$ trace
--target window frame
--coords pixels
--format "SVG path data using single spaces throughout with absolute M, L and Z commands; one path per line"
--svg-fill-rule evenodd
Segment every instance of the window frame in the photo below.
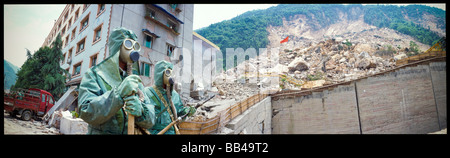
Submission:
M 154 37 L 150 35 L 144 34 L 144 41 L 143 42 L 145 47 L 153 49 L 152 48 L 152 46 L 154 42 Z M 150 37 L 150 47 L 147 47 L 147 38 Z
M 105 12 L 106 8 L 106 4 L 98 4 L 97 15 L 96 17 L 98 17 Z M 103 10 L 100 10 L 102 5 L 104 6 Z
M 70 34 L 68 34 L 65 39 L 66 42 L 63 48 L 65 48 L 68 44 L 70 42 L 69 38 Z
M 79 33 L 84 32 L 82 31 L 86 30 L 87 27 L 89 27 L 89 18 L 90 14 L 91 13 L 87 14 L 87 16 L 83 18 L 80 22 L 80 29 Z M 83 25 L 87 20 L 87 23 L 84 28 Z
M 167 22 L 167 27 L 178 33 L 178 24 L 170 19 L 168 17 Z
M 83 52 L 86 48 L 86 37 L 85 37 L 82 39 L 78 42 L 77 41 L 76 55 L 77 55 Z M 80 50 L 80 44 L 83 43 L 83 49 Z
M 75 11 L 74 18 L 74 22 L 78 19 L 79 13 L 80 8 L 79 8 Z
M 61 65 L 65 64 L 65 63 L 66 59 L 65 61 L 66 57 L 66 54 L 68 54 L 68 52 L 64 52 L 66 53 L 63 53 L 63 60 L 61 61 Z
M 166 43 L 166 55 L 169 57 L 171 57 L 174 53 L 176 47 L 168 43 Z M 169 49 L 172 48 L 170 56 L 169 53 Z
M 153 65 L 149 63 L 145 62 L 141 62 L 141 70 L 140 75 L 142 76 L 151 77 L 151 70 Z M 146 70 L 145 68 L 147 64 L 148 66 L 148 75 L 144 75 L 146 74 Z
M 76 77 L 81 75 L 81 71 L 82 61 L 79 62 L 73 65 L 72 78 Z M 79 73 L 75 74 L 76 73 L 76 69 L 79 65 L 79 68 L 80 66 Z
M 93 45 L 98 42 L 101 41 L 102 37 L 101 39 L 102 30 L 103 31 L 102 27 L 103 23 L 101 24 L 94 29 L 93 44 L 91 45 Z M 97 35 L 97 32 L 100 28 L 100 34 L 98 39 L 96 39 Z
M 72 31 L 72 35 L 70 41 L 72 41 L 76 38 L 75 37 L 77 27 L 76 25 Z
M 89 68 L 91 68 L 93 66 L 97 65 L 98 61 L 98 56 L 99 52 L 96 53 L 90 56 L 90 61 Z M 95 63 L 93 63 L 93 59 L 95 58 Z

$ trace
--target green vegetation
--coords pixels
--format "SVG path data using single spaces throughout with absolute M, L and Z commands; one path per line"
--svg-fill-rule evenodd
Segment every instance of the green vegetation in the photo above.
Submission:
M 351 45 L 352 47 L 352 43 L 347 40 L 349 39 L 346 39 L 346 42 L 342 43 L 350 47 Z
M 390 28 L 398 31 L 401 33 L 409 35 L 416 38 L 420 42 L 425 44 L 432 45 L 436 43 L 440 38 L 437 33 L 433 32 L 429 28 L 425 28 L 415 23 L 424 20 L 422 15 L 429 14 L 435 16 L 438 20 L 437 28 L 445 29 L 446 24 L 445 21 L 445 11 L 439 9 L 421 5 L 416 5 L 400 6 L 402 7 L 388 5 L 384 6 L 373 5 L 369 5 L 365 7 L 366 12 L 364 17 L 364 21 L 369 24 L 382 28 L 383 27 Z M 407 20 L 405 16 L 409 18 Z
M 16 66 L 12 64 L 6 60 L 4 60 L 4 89 L 10 89 L 11 86 L 15 83 L 17 78 L 16 73 L 17 72 L 19 68 Z
M 316 72 L 316 73 L 312 75 L 313 74 L 308 74 L 307 77 L 308 82 L 309 81 L 313 81 L 322 79 L 323 77 L 323 73 L 321 72 Z
M 414 41 L 410 41 L 410 45 L 409 52 L 408 51 L 406 55 L 409 56 L 413 56 L 419 54 L 419 51 L 418 46 Z
M 51 48 L 46 46 L 41 48 L 32 55 L 28 49 L 27 54 L 28 58 L 17 73 L 17 79 L 15 85 L 13 85 L 11 89 L 20 88 L 26 89 L 31 88 L 36 88 L 45 90 L 49 92 L 54 96 L 56 100 L 61 96 L 64 90 L 65 86 L 64 87 L 66 77 L 62 73 L 67 73 L 66 70 L 62 69 L 59 64 L 63 57 L 61 50 L 62 44 L 61 38 L 58 33 L 57 39 L 53 43 Z
M 369 24 L 382 28 L 384 27 L 393 29 L 405 34 L 412 36 L 422 43 L 432 45 L 437 42 L 440 38 L 437 33 L 433 32 L 428 27 L 427 29 L 416 23 L 424 20 L 423 15 L 428 14 L 437 18 L 438 28 L 445 29 L 446 25 L 445 18 L 445 11 L 436 8 L 420 5 L 397 6 L 391 5 L 351 5 L 329 4 L 282 4 L 263 10 L 256 10 L 247 12 L 232 19 L 213 24 L 208 27 L 196 30 L 196 32 L 217 45 L 221 49 L 223 56 L 223 66 L 225 70 L 225 61 L 228 59 L 225 53 L 226 48 L 242 48 L 245 50 L 248 48 L 265 48 L 269 41 L 267 37 L 268 33 L 266 29 L 269 26 L 282 26 L 282 19 L 291 20 L 297 15 L 301 14 L 305 15 L 310 25 L 315 29 L 320 29 L 335 23 L 340 20 L 338 12 L 347 13 L 347 20 L 357 20 L 362 15 L 364 15 L 364 21 Z M 283 39 L 280 36 L 280 41 Z M 231 61 L 234 58 L 230 57 Z

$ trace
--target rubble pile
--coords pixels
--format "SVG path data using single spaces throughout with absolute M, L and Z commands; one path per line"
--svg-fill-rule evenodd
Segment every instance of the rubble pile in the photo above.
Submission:
M 409 50 L 411 41 L 417 44 L 419 51 L 427 50 L 429 46 L 418 42 L 410 36 L 402 34 L 397 31 L 386 28 L 380 28 L 364 23 L 362 18 L 353 21 L 345 20 L 329 26 L 317 29 L 310 26 L 305 17 L 300 15 L 293 18 L 289 21 L 283 20 L 283 25 L 275 27 L 269 26 L 267 29 L 269 33 L 269 43 L 267 50 L 274 50 L 271 48 L 276 48 L 278 55 L 276 58 L 258 57 L 247 60 L 233 68 L 221 73 L 216 76 L 215 82 L 226 80 L 232 78 L 231 82 L 216 84 L 222 99 L 240 99 L 246 96 L 250 96 L 258 92 L 256 89 L 267 86 L 271 89 L 296 89 L 309 88 L 346 81 L 353 80 L 363 76 L 370 75 L 395 67 L 395 61 L 406 58 L 408 53 L 412 52 Z M 260 74 L 269 73 L 274 73 L 279 76 L 279 85 L 267 85 L 267 78 L 261 78 L 256 82 L 256 86 L 251 86 L 245 90 L 247 84 L 239 85 L 252 78 L 252 76 L 245 75 L 250 72 L 253 73 L 259 72 Z M 290 37 L 288 42 L 280 43 L 286 36 Z
M 394 30 L 385 28 L 379 28 L 364 23 L 363 18 L 353 21 L 345 20 L 329 26 L 318 29 L 310 26 L 304 16 L 296 16 L 289 21 L 283 20 L 283 25 L 275 27 L 270 26 L 267 28 L 269 43 L 267 47 L 267 54 L 252 58 L 248 59 L 234 67 L 220 73 L 216 75 L 213 85 L 213 89 L 217 89 L 217 95 L 211 102 L 226 100 L 240 101 L 261 91 L 262 88 L 272 90 L 283 90 L 287 89 L 294 90 L 308 89 L 325 85 L 354 80 L 364 76 L 375 74 L 396 67 L 395 61 L 405 58 L 411 53 L 410 47 L 410 43 L 413 42 L 417 44 L 417 48 L 421 51 L 428 49 L 428 46 L 417 41 L 411 37 L 400 33 Z M 216 107 L 212 107 L 199 113 L 203 116 L 208 118 L 208 112 L 215 111 Z M 286 36 L 289 36 L 289 42 L 280 43 Z M 277 55 L 267 55 L 273 53 Z M 278 82 L 273 82 L 275 78 Z
M 397 60 L 407 56 L 402 53 L 395 53 L 392 51 L 389 53 L 384 53 L 386 49 L 382 47 L 378 48 L 378 45 L 373 45 L 362 43 L 356 43 L 350 44 L 345 41 L 338 41 L 334 39 L 330 39 L 325 41 L 321 41 L 308 47 L 279 50 L 279 57 L 269 62 L 266 61 L 271 59 L 264 58 L 252 58 L 240 64 L 236 67 L 228 70 L 216 76 L 216 81 L 221 83 L 214 85 L 218 90 L 221 99 L 229 99 L 242 100 L 259 92 L 260 85 L 263 85 L 267 78 L 261 78 L 254 84 L 247 82 L 255 76 L 245 75 L 254 72 L 268 72 L 280 75 L 279 80 L 280 85 L 269 87 L 273 89 L 293 89 L 310 88 L 318 86 L 356 79 L 360 77 L 377 73 L 396 66 L 394 56 L 398 57 Z M 299 82 L 288 82 L 287 77 L 292 78 Z M 278 60 L 278 64 L 268 65 L 264 64 L 274 62 Z M 232 81 L 224 82 L 231 77 Z M 395 50 L 399 52 L 405 50 Z
M 324 80 L 329 84 L 356 79 L 359 77 L 372 74 L 383 71 L 389 68 L 393 68 L 395 66 L 395 62 L 392 57 L 393 54 L 384 56 L 377 55 L 374 47 L 368 44 L 354 44 L 350 46 L 350 44 L 344 44 L 345 42 L 333 40 L 328 40 L 326 41 L 322 41 L 317 44 L 304 49 L 299 48 L 292 50 L 288 50 L 280 53 L 280 63 L 288 63 L 289 75 L 295 78 L 303 81 Z
M 34 118 L 29 121 L 24 121 L 17 117 L 13 117 L 8 114 L 8 113 L 4 112 L 4 134 L 52 134 L 50 135 L 60 134 L 60 132 L 58 128 L 54 127 L 47 127 L 46 123 L 38 119 L 35 120 Z

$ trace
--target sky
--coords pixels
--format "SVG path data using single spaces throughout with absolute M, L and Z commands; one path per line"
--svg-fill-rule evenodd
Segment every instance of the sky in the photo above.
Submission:
M 4 5 L 4 59 L 10 62 L 14 65 L 20 67 L 25 62 L 27 58 L 26 53 L 26 48 L 30 50 L 32 54 L 39 49 L 42 45 L 45 39 L 51 30 L 54 24 L 54 20 L 58 19 L 63 10 L 66 5 Z
M 51 30 L 54 24 L 66 5 L 47 5 L 4 5 L 4 59 L 19 67 L 26 61 L 26 48 L 30 50 L 32 54 L 41 47 L 45 39 Z M 228 20 L 247 11 L 258 9 L 264 9 L 278 5 L 276 4 L 194 4 L 194 18 L 193 29 L 196 30 L 224 20 Z M 427 5 L 440 8 L 445 10 L 445 4 L 425 4 Z

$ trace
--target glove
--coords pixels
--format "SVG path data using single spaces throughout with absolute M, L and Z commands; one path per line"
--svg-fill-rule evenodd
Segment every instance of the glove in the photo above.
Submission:
M 133 96 L 129 96 L 124 99 L 125 105 L 125 110 L 127 113 L 128 114 L 135 115 L 133 116 L 140 117 L 142 114 L 143 108 L 140 100 L 138 95 L 131 95 Z
M 142 82 L 139 76 L 135 75 L 131 75 L 127 77 L 126 77 L 118 87 L 117 92 L 118 90 L 119 95 L 123 98 L 127 97 L 133 94 L 137 93 L 138 89 L 138 84 Z
M 196 111 L 195 107 L 191 106 L 189 106 L 185 108 L 184 113 L 185 114 L 189 113 L 188 114 L 187 116 L 193 116 L 194 115 Z

